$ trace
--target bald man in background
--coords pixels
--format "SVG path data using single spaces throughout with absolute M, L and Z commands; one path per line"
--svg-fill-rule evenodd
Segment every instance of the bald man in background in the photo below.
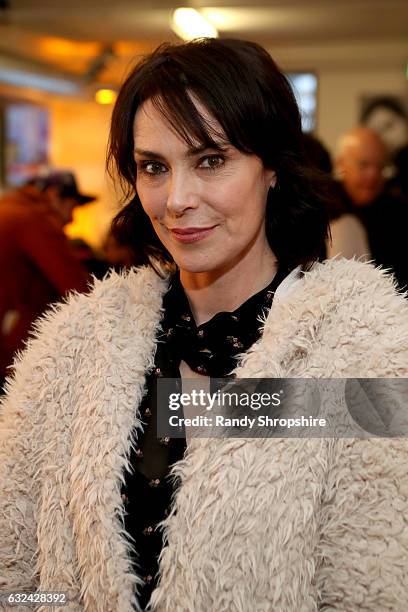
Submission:
M 392 269 L 401 288 L 408 286 L 408 275 L 406 237 L 408 229 L 408 207 L 404 201 L 388 194 L 385 189 L 385 171 L 388 161 L 387 150 L 380 137 L 373 131 L 365 127 L 357 127 L 343 134 L 339 141 L 335 163 L 336 173 L 339 180 L 337 190 L 338 199 L 337 206 L 332 209 L 332 224 L 344 221 L 346 215 L 357 223 L 361 232 L 361 240 L 367 240 L 370 254 L 376 265 Z

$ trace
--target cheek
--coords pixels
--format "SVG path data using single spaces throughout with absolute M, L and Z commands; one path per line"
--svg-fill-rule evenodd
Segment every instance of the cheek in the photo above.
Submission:
M 254 238 L 254 236 L 258 235 L 265 223 L 265 207 L 259 202 L 257 206 L 252 205 L 248 205 L 248 202 L 241 202 L 239 207 L 235 205 L 228 210 L 224 210 L 224 226 L 223 237 L 225 248 L 231 243 L 235 243 L 237 247 L 243 245 Z
M 265 217 L 268 193 L 268 188 L 261 179 L 257 180 L 245 180 L 237 181 L 233 186 L 225 195 L 230 206 L 226 213 L 231 219 L 234 219 L 245 227 L 250 227 L 257 226 Z
M 166 207 L 166 201 L 163 197 L 161 193 L 157 188 L 152 188 L 138 183 L 136 184 L 137 192 L 143 208 L 145 212 L 149 217 L 153 223 L 156 219 L 161 217 Z

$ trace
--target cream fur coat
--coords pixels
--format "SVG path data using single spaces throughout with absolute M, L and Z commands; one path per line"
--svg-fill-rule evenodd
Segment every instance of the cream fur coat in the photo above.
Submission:
M 160 561 L 161 581 L 152 598 L 152 609 L 167 612 L 310 612 L 318 610 L 406 611 L 408 604 L 408 442 L 402 439 L 255 439 L 195 440 L 174 470 L 181 480 L 172 515 L 165 521 L 166 545 Z M 0 591 L 16 590 L 67 591 L 73 598 L 66 612 L 128 612 L 139 608 L 133 591 L 142 580 L 130 571 L 127 542 L 122 526 L 121 480 L 130 448 L 132 427 L 140 426 L 137 410 L 143 396 L 146 371 L 153 366 L 165 282 L 146 268 L 96 283 L 91 295 L 76 295 L 44 318 L 27 350 L 19 359 L 3 407 L 0 459 L 1 483 L 0 520 Z M 391 279 L 366 263 L 333 261 L 318 266 L 301 278 L 294 273 L 280 286 L 260 339 L 243 358 L 235 373 L 240 377 L 399 377 L 408 375 L 408 328 L 407 303 L 394 291 Z

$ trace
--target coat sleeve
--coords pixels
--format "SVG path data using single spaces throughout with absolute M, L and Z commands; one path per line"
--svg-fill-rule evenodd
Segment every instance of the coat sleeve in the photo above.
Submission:
M 321 513 L 321 534 L 317 553 L 322 562 L 316 581 L 320 595 L 320 606 L 326 610 L 404 610 L 408 599 L 407 573 L 408 551 L 408 438 L 406 429 L 397 437 L 339 438 L 335 442 L 331 468 L 328 473 Z M 332 377 L 351 378 L 395 378 L 404 385 L 408 372 L 408 304 L 403 295 L 396 293 L 391 277 L 375 268 L 350 261 L 348 278 L 338 283 L 338 306 L 328 319 L 322 344 L 322 358 L 331 363 Z M 402 397 L 398 407 L 390 406 L 393 410 L 405 411 L 397 417 L 402 421 L 408 410 L 406 398 Z
M 14 375 L 6 382 L 6 393 L 0 405 L 0 591 L 6 592 L 10 590 L 35 590 L 37 582 L 36 570 L 38 514 L 41 502 L 42 457 L 47 430 L 47 413 L 51 412 L 58 398 L 59 388 L 58 345 L 62 338 L 64 304 L 49 312 L 37 325 L 36 336 L 29 342 L 26 350 L 16 359 Z
M 396 291 L 396 283 L 389 271 L 376 268 L 370 264 L 350 260 L 337 262 L 327 262 L 324 267 L 331 271 L 332 293 L 326 311 L 323 298 L 319 301 L 319 306 L 323 311 L 321 318 L 321 329 L 311 363 L 328 378 L 408 378 L 408 296 Z
M 41 271 L 48 280 L 62 296 L 73 290 L 84 292 L 88 289 L 88 276 L 86 270 L 75 256 L 63 231 L 54 226 L 46 216 L 35 218 L 31 215 L 20 225 L 18 237 L 21 249 L 26 255 Z

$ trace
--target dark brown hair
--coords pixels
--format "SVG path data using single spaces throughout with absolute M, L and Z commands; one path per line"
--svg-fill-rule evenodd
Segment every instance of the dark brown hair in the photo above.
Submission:
M 305 269 L 323 253 L 328 229 L 326 211 L 318 175 L 307 163 L 304 152 L 300 115 L 290 84 L 266 51 L 256 43 L 232 39 L 201 39 L 178 45 L 165 44 L 141 61 L 131 72 L 121 88 L 113 111 L 108 156 L 108 171 L 118 176 L 126 198 L 131 200 L 114 219 L 113 230 L 150 264 L 152 256 L 172 263 L 171 256 L 159 241 L 147 216 L 143 210 L 135 188 L 137 171 L 134 159 L 133 122 L 137 110 L 149 98 L 180 136 L 190 145 L 200 144 L 216 148 L 214 131 L 205 121 L 192 101 L 190 94 L 194 94 L 218 122 L 229 142 L 240 151 L 258 156 L 266 167 L 275 170 L 277 177 L 277 186 L 268 193 L 266 228 L 268 241 L 280 264 L 291 268 L 301 264 Z

